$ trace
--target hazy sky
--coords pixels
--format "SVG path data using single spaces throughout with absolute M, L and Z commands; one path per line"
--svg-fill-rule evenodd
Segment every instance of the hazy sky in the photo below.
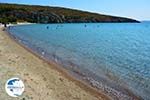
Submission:
M 112 15 L 122 16 L 136 19 L 141 20 L 150 20 L 150 0 L 0 0 L 0 2 L 14 3 L 31 4 L 40 5 L 57 6 L 65 7 L 70 8 L 79 9 L 89 11 L 105 14 Z

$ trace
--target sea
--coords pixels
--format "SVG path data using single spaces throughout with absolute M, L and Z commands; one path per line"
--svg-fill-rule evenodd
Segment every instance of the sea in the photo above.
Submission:
M 29 48 L 42 57 L 47 60 L 52 61 L 62 66 L 59 67 L 68 71 L 72 76 L 77 78 L 82 81 L 99 90 L 104 92 L 110 96 L 115 99 L 118 98 L 122 98 L 122 100 L 133 100 L 133 94 L 145 100 L 150 100 L 150 22 L 142 22 L 140 23 L 77 23 L 71 24 L 73 23 L 63 24 L 38 24 L 22 25 L 10 26 L 7 30 L 12 37 L 20 43 L 26 47 Z

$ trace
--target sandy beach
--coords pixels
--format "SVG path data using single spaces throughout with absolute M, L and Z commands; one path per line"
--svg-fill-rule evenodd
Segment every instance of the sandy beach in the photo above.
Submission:
M 0 30 L 0 80 L 0 100 L 108 100 L 109 98 L 103 94 L 101 93 L 97 93 L 93 90 L 87 87 L 83 84 L 70 78 L 71 77 L 67 77 L 67 74 L 63 74 L 63 72 L 56 70 L 55 66 L 51 65 L 44 61 L 39 58 L 18 44 L 13 40 L 11 39 L 7 33 L 8 32 L 3 31 L 3 27 L 1 25 Z M 5 84 L 8 79 L 13 77 L 18 77 L 23 80 L 23 81 L 25 85 L 25 91 L 22 96 L 21 96 L 17 98 L 13 98 L 7 95 L 5 91 Z

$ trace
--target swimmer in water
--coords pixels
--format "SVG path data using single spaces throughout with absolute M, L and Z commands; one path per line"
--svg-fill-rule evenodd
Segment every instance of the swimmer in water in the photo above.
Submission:
M 48 29 L 49 29 L 49 26 L 45 27 Z

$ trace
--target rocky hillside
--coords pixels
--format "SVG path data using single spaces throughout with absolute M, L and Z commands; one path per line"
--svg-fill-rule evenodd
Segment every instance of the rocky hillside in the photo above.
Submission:
M 28 5 L 12 4 L 0 3 L 0 22 L 11 22 L 22 21 L 26 21 L 36 23 L 80 23 L 103 22 L 139 22 L 135 20 L 127 18 L 111 16 L 94 13 L 83 11 L 70 9 L 66 8 L 56 7 L 42 6 L 32 5 Z

